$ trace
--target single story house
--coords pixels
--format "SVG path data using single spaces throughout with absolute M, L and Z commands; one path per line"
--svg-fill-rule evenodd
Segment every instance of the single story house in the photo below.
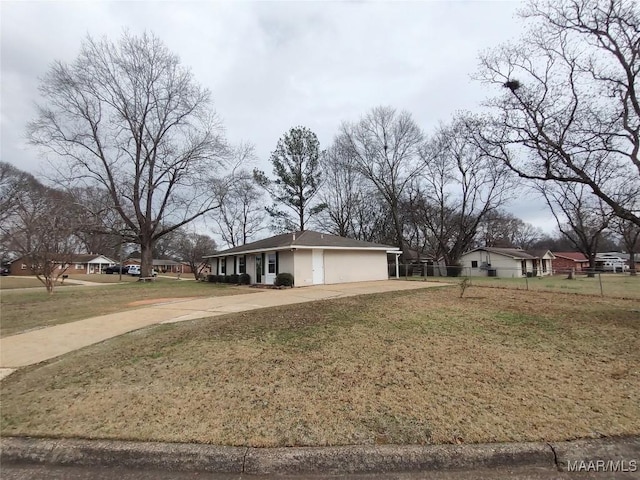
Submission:
M 180 262 L 168 259 L 152 259 L 152 267 L 157 271 L 164 273 L 192 273 L 190 267 L 188 263 Z M 122 263 L 125 265 L 141 265 L 141 259 L 137 258 L 129 258 Z
M 467 252 L 461 256 L 462 275 L 479 276 L 492 276 L 506 278 L 517 278 L 525 276 L 532 277 L 546 276 L 552 274 L 552 262 L 555 257 L 549 250 L 533 251 L 526 251 L 522 249 L 512 248 L 480 247 Z
M 278 235 L 241 246 L 225 250 L 206 257 L 210 261 L 212 274 L 225 275 L 246 273 L 250 275 L 251 284 L 273 284 L 278 273 L 293 274 L 295 286 L 302 286 L 378 280 L 388 280 L 387 252 L 401 255 L 400 249 L 391 246 L 368 242 L 307 230 Z
M 589 267 L 589 260 L 582 252 L 553 252 L 554 258 L 552 262 L 553 270 L 556 273 L 567 273 L 573 271 L 577 272 L 586 271 Z
M 66 256 L 64 260 L 60 259 L 56 268 L 60 270 L 66 270 L 65 274 L 100 274 L 107 267 L 116 263 L 115 261 L 103 255 L 95 254 L 74 254 Z M 10 267 L 10 275 L 35 275 L 32 269 L 32 263 L 26 256 L 12 261 Z

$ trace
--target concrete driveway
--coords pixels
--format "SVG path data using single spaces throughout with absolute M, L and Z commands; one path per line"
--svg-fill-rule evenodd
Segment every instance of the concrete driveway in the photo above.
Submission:
M 278 290 L 257 290 L 246 294 L 190 300 L 179 300 L 163 303 L 154 304 L 140 308 L 39 329 L 0 339 L 0 368 L 6 373 L 10 373 L 13 369 L 38 363 L 128 332 L 156 324 L 177 322 L 198 319 L 263 308 L 301 303 L 319 300 L 393 291 L 420 289 L 446 285 L 446 283 L 394 280 L 327 285 Z

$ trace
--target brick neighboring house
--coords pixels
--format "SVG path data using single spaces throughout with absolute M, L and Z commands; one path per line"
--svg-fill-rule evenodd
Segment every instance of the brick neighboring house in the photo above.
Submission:
M 586 271 L 589 267 L 589 260 L 583 253 L 577 252 L 553 252 L 555 259 L 552 260 L 552 266 L 554 273 L 567 273 L 573 270 L 577 272 Z
M 152 259 L 152 265 L 155 270 L 162 273 L 176 273 L 187 274 L 192 273 L 190 266 L 187 263 L 174 261 L 169 259 Z M 125 265 L 141 265 L 141 258 L 129 258 L 122 263 Z
M 115 261 L 103 255 L 97 254 L 76 254 L 71 256 L 69 261 L 61 262 L 58 264 L 57 269 L 62 270 L 66 270 L 65 274 L 100 274 L 107 267 L 116 263 Z M 27 257 L 23 257 L 13 260 L 9 267 L 10 271 L 10 275 L 25 276 L 30 276 L 35 275 L 31 267 L 31 263 Z

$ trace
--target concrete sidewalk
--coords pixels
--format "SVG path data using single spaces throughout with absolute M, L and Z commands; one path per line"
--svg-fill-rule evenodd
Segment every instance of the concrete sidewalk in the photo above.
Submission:
M 316 286 L 279 290 L 257 290 L 253 293 L 219 297 L 212 297 L 193 300 L 180 300 L 157 304 L 126 311 L 44 328 L 0 339 L 0 368 L 12 369 L 38 363 L 128 332 L 156 324 L 177 322 L 217 316 L 238 312 L 277 306 L 295 304 L 319 300 L 393 291 L 409 290 L 446 285 L 446 283 L 390 280 L 385 281 Z

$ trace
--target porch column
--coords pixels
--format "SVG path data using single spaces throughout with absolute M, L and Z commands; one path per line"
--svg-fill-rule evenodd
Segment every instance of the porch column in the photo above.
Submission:
M 395 256 L 395 269 L 396 279 L 399 279 L 399 259 L 400 253 L 396 253 Z

